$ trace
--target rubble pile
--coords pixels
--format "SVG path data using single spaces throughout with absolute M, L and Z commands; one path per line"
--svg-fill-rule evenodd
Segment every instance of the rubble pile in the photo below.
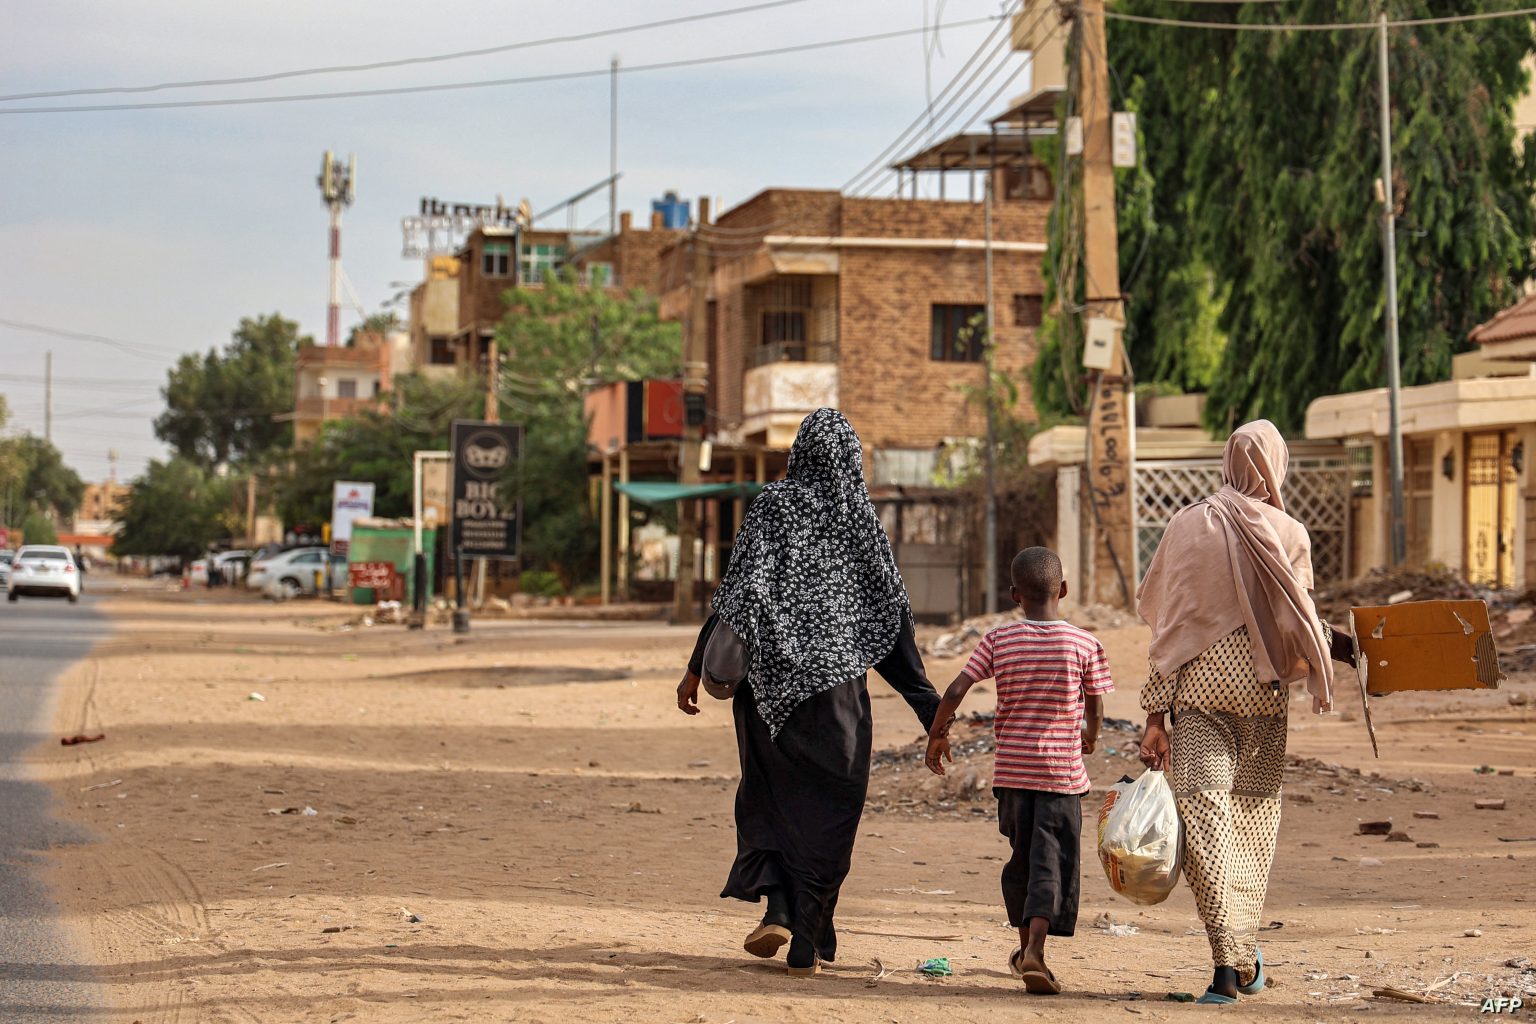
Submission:
M 1015 608 L 1008 611 L 968 618 L 952 629 L 930 637 L 920 634 L 920 648 L 925 655 L 943 658 L 957 658 L 967 656 L 986 633 L 998 627 L 1022 620 L 1024 616 L 1020 609 Z M 1126 628 L 1138 624 L 1141 620 L 1133 613 L 1103 605 L 1085 605 L 1072 608 L 1064 613 L 1066 620 L 1092 632 Z

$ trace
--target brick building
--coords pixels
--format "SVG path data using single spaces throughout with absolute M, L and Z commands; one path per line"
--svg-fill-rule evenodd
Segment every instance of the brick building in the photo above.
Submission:
M 359 331 L 352 345 L 340 346 L 306 345 L 299 350 L 296 362 L 295 408 L 292 417 L 295 443 L 300 444 L 316 436 L 324 423 L 349 418 L 368 408 L 381 406 L 396 374 L 404 372 L 410 364 L 410 339 L 406 332 L 379 333 Z
M 409 330 L 412 366 L 416 371 L 429 374 L 451 372 L 455 362 L 453 339 L 459 327 L 458 309 L 459 297 L 459 261 L 451 256 L 434 256 L 426 261 L 426 278 L 411 291 L 409 310 Z
M 984 209 L 978 201 L 849 198 L 834 191 L 772 189 L 761 193 L 700 229 L 710 252 L 709 303 L 710 431 L 719 441 L 786 450 L 802 417 L 819 405 L 837 406 L 849 416 L 866 445 L 871 486 L 931 484 L 945 446 L 984 434 L 984 409 L 975 396 L 984 382 L 982 325 L 986 298 Z M 1044 292 L 1041 270 L 1049 200 L 1023 198 L 996 203 L 993 221 L 993 278 L 997 369 L 1017 378 L 1033 361 Z M 668 248 L 660 265 L 663 316 L 684 319 L 689 305 L 691 242 Z M 1026 394 L 1020 398 L 1025 415 L 1032 415 Z

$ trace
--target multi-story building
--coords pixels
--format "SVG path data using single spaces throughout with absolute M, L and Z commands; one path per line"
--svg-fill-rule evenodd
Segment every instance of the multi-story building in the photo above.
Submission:
M 459 293 L 459 261 L 451 256 L 435 256 L 426 261 L 426 278 L 411 291 L 409 310 L 409 330 L 412 364 L 415 371 L 431 375 L 451 371 L 456 362 L 453 340 L 459 325 L 458 311 Z
M 409 368 L 411 359 L 410 338 L 406 332 L 398 331 L 387 335 L 373 332 L 359 332 L 351 345 L 335 347 L 312 345 L 301 348 L 297 357 L 295 404 L 293 416 L 295 444 L 301 444 L 316 436 L 325 422 L 346 419 L 367 408 L 378 407 L 382 399 L 390 390 L 393 377 Z

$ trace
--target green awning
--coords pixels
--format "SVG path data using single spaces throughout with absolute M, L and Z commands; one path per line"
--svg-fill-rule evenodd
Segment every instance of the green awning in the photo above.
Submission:
M 645 505 L 660 505 L 687 499 L 753 497 L 762 490 L 763 485 L 753 482 L 733 483 L 705 483 L 686 485 L 674 482 L 654 481 L 633 481 L 614 485 L 616 490 Z

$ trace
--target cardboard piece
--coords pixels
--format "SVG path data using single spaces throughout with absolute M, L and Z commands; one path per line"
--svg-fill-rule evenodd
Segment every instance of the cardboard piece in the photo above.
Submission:
M 1486 604 L 1480 600 L 1414 602 L 1385 606 L 1352 608 L 1351 625 L 1359 655 L 1357 669 L 1364 691 L 1372 697 L 1398 692 L 1497 688 L 1504 676 L 1499 667 Z

